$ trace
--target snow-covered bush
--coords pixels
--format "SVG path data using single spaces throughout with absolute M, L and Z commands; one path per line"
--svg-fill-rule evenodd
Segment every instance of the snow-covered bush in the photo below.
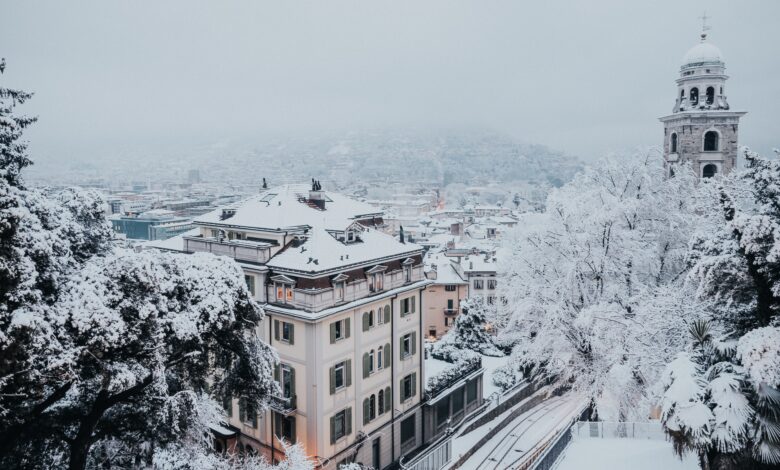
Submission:
M 692 172 L 681 167 L 674 178 L 667 178 L 662 156 L 652 151 L 630 157 L 612 157 L 577 175 L 572 182 L 550 193 L 544 214 L 528 214 L 506 241 L 501 258 L 499 293 L 507 302 L 499 302 L 493 323 L 501 345 L 517 344 L 512 353 L 518 365 L 507 372 L 529 370 L 532 378 L 575 389 L 593 401 L 600 415 L 621 419 L 646 420 L 653 402 L 649 385 L 656 382 L 664 367 L 686 343 L 685 323 L 700 307 L 690 303 L 682 287 L 688 243 L 694 229 L 705 219 L 709 208 Z
M 480 354 L 499 357 L 504 355 L 493 343 L 493 337 L 486 331 L 487 323 L 487 312 L 488 306 L 482 298 L 471 298 L 462 302 L 462 312 L 457 317 L 452 329 L 442 336 L 440 340 L 435 343 L 431 349 L 431 353 L 434 358 L 453 363 Z
M 436 393 L 447 388 L 453 383 L 463 377 L 469 372 L 481 367 L 481 356 L 475 354 L 469 358 L 465 355 L 461 356 L 454 363 L 437 374 L 428 377 L 426 388 L 426 392 L 431 393 Z

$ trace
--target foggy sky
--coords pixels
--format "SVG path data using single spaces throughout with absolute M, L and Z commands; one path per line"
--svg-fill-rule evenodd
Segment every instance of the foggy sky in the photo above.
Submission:
M 750 111 L 742 120 L 740 142 L 766 154 L 780 143 L 780 38 L 778 1 L 492 1 L 391 1 L 353 0 L 219 2 L 169 1 L 0 1 L 0 55 L 8 59 L 3 84 L 35 91 L 35 98 L 22 109 L 41 118 L 27 134 L 35 158 L 63 158 L 75 149 L 83 156 L 109 158 L 105 148 L 156 143 L 185 146 L 211 139 L 253 139 L 275 131 L 295 134 L 375 128 L 441 129 L 484 127 L 587 158 L 644 145 L 659 145 L 663 134 L 657 118 L 671 112 L 681 58 L 698 40 L 703 9 L 711 16 L 710 40 L 722 50 L 730 78 L 726 91 L 732 108 Z

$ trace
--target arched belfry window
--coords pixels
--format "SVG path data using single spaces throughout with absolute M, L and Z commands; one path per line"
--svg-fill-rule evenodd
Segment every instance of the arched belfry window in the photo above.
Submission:
M 702 177 L 705 178 L 710 178 L 714 177 L 717 173 L 718 170 L 716 165 L 714 164 L 708 164 L 703 167 L 702 172 Z
M 678 143 L 678 137 L 677 133 L 672 133 L 671 137 L 670 146 L 670 153 L 677 153 Z
M 704 136 L 704 142 L 703 151 L 718 151 L 718 146 L 719 136 L 716 131 L 707 131 Z
M 715 92 L 714 87 L 708 87 L 706 91 L 706 103 L 707 105 L 711 105 L 714 101 L 714 96 Z
M 690 89 L 690 100 L 692 105 L 696 105 L 698 104 L 699 96 L 699 92 L 698 88 L 695 87 Z
M 685 98 L 685 91 L 686 90 L 682 89 L 680 91 L 680 98 L 681 100 Z

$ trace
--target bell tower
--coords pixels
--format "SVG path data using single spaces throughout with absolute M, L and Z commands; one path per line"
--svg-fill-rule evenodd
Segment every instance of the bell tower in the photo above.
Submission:
M 664 126 L 663 152 L 669 174 L 673 176 L 676 163 L 690 162 L 693 170 L 701 179 L 728 173 L 736 166 L 738 149 L 738 131 L 739 119 L 747 112 L 731 110 L 726 95 L 726 82 L 729 77 L 725 73 L 725 67 L 720 50 L 708 41 L 706 15 L 702 16 L 702 31 L 699 42 L 684 55 L 679 74 L 675 104 L 671 114 L 660 118 Z

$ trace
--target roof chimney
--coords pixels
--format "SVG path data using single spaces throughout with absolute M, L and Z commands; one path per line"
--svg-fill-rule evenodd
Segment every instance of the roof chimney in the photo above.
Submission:
M 325 210 L 325 201 L 324 192 L 319 181 L 312 179 L 312 187 L 309 192 L 309 196 L 308 201 L 315 206 L 321 210 Z

